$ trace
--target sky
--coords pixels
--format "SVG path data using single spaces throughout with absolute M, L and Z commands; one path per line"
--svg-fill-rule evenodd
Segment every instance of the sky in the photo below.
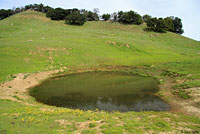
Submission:
M 57 7 L 61 7 L 67 9 L 76 8 L 90 10 L 92 11 L 95 8 L 99 8 L 100 12 L 100 14 L 107 13 L 111 13 L 121 11 L 127 11 L 132 10 L 137 12 L 142 15 L 147 14 L 148 14 L 154 17 L 161 17 L 174 16 L 178 17 L 182 19 L 183 27 L 183 28 L 185 32 L 183 35 L 184 36 L 200 41 L 200 0 L 0 0 L 0 9 L 11 9 L 14 7 L 19 7 L 27 5 L 27 4 L 42 3 L 45 5 L 48 5 L 55 8 Z

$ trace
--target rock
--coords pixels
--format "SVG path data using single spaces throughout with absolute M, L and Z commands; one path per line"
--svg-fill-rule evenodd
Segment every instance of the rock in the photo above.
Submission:
M 28 40 L 28 42 L 33 42 L 33 40 Z

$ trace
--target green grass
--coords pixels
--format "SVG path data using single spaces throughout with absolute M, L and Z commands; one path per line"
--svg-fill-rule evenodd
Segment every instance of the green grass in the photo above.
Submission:
M 181 79 L 187 79 L 186 83 L 175 86 L 181 89 L 185 87 L 189 88 L 199 86 L 200 70 L 200 42 L 169 32 L 165 34 L 144 31 L 147 25 L 143 24 L 139 26 L 131 25 L 122 25 L 117 23 L 103 22 L 87 22 L 83 27 L 66 25 L 63 21 L 52 21 L 45 17 L 45 14 L 37 12 L 28 11 L 20 13 L 0 21 L 0 82 L 7 81 L 16 78 L 15 74 L 22 73 L 27 74 L 25 78 L 31 73 L 58 69 L 63 67 L 67 67 L 64 71 L 92 68 L 100 68 L 106 66 L 118 67 L 122 66 L 131 68 L 133 73 L 147 75 L 151 75 L 165 83 L 165 77 L 169 77 L 176 80 Z M 33 100 L 28 100 L 35 104 L 32 106 L 27 106 L 23 104 L 6 100 L 0 100 L 0 133 L 19 133 L 23 134 L 32 133 L 74 133 L 78 132 L 85 133 L 102 133 L 109 134 L 126 133 L 135 134 L 167 132 L 178 133 L 196 133 L 200 132 L 200 118 L 177 113 L 163 112 L 136 112 L 120 113 L 116 112 L 112 113 L 96 111 L 84 111 L 46 106 L 37 103 Z M 78 127 L 78 123 L 86 123 L 85 127 L 80 129 Z M 64 120 L 64 125 L 58 123 L 56 120 Z M 21 99 L 17 96 L 13 96 L 19 100 Z M 43 112 L 44 108 L 49 110 Z M 90 122 L 92 126 L 88 124 Z
M 180 72 L 187 73 L 188 68 L 192 67 L 194 71 L 190 73 L 200 73 L 199 69 L 200 63 L 200 55 L 196 54 L 200 51 L 200 43 L 196 41 L 169 32 L 165 34 L 149 32 L 144 32 L 145 25 L 138 26 L 132 25 L 122 25 L 117 23 L 101 22 L 87 22 L 83 27 L 75 26 L 71 26 L 63 24 L 63 21 L 51 21 L 45 17 L 45 14 L 28 11 L 29 12 L 24 12 L 0 21 L 0 68 L 0 81 L 5 81 L 10 75 L 18 73 L 24 73 L 41 71 L 59 68 L 63 66 L 81 68 L 96 66 L 96 67 L 104 65 L 120 65 L 139 66 L 143 65 L 166 64 L 166 66 L 172 67 L 170 69 Z M 116 42 L 116 46 L 106 43 L 109 41 Z M 131 47 L 129 48 L 123 44 L 127 44 Z M 180 64 L 176 62 L 180 60 Z
M 100 111 L 88 111 L 74 110 L 63 108 L 49 107 L 40 105 L 36 106 L 26 106 L 19 103 L 6 100 L 0 100 L 0 106 L 1 104 L 0 113 L 1 117 L 0 124 L 0 132 L 11 133 L 20 133 L 24 134 L 29 133 L 66 133 L 71 132 L 71 133 L 80 131 L 83 133 L 93 133 L 100 132 L 108 134 L 115 134 L 117 133 L 122 134 L 123 132 L 130 133 L 140 134 L 152 132 L 156 133 L 161 132 L 168 132 L 172 131 L 176 133 L 181 132 L 177 126 L 177 122 L 179 127 L 186 127 L 192 129 L 192 131 L 200 131 L 199 125 L 200 123 L 200 119 L 195 117 L 183 115 L 184 114 L 177 114 L 166 112 L 133 112 L 123 113 L 115 112 L 111 113 Z M 79 130 L 78 125 L 85 122 L 89 123 Z M 60 124 L 58 121 L 63 119 L 66 123 Z M 41 109 L 49 109 L 45 111 Z
M 184 89 L 196 87 L 200 87 L 200 81 L 187 81 L 189 82 L 184 82 L 184 83 L 173 86 L 174 89 Z

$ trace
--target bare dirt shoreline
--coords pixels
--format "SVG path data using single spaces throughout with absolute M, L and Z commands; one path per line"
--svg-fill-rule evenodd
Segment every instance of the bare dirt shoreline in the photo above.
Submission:
M 1 84 L 0 87 L 0 99 L 7 99 L 9 100 L 16 101 L 24 103 L 24 102 L 20 100 L 20 99 L 25 100 L 26 100 L 28 96 L 25 94 L 27 91 L 27 89 L 37 85 L 43 80 L 44 80 L 59 72 L 59 70 L 55 70 L 55 71 L 42 72 L 30 74 L 31 75 L 27 76 L 26 75 L 21 73 L 16 75 L 16 76 L 17 77 L 12 80 Z M 17 98 L 21 98 L 19 99 Z
M 28 95 L 27 94 L 28 89 L 41 83 L 41 81 L 42 81 L 51 77 L 58 75 L 59 72 L 63 72 L 63 70 L 57 70 L 53 71 L 41 72 L 31 74 L 27 76 L 26 74 L 22 74 L 22 73 L 16 75 L 16 79 L 15 77 L 13 80 L 0 84 L 0 99 L 7 99 L 12 101 L 16 101 L 22 103 L 26 105 L 34 105 L 32 104 L 31 104 L 26 101 L 30 96 Z M 200 102 L 200 88 L 196 88 L 186 89 L 192 91 L 192 100 L 184 100 L 177 98 L 170 93 L 169 87 L 169 83 L 167 83 L 162 85 L 161 84 L 161 89 L 166 97 L 163 97 L 163 99 L 166 99 L 167 97 L 171 98 L 166 101 L 171 105 L 171 112 L 180 112 L 191 115 L 200 116 L 200 110 L 199 108 L 194 106 L 193 103 L 196 102 Z M 88 71 L 93 71 L 89 69 L 87 70 L 81 70 L 75 72 L 77 73 Z M 103 69 L 104 71 L 108 69 Z

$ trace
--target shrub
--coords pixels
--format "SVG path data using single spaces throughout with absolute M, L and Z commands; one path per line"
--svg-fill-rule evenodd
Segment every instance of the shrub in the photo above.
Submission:
M 66 17 L 65 22 L 66 24 L 75 25 L 83 25 L 86 21 L 86 17 L 78 11 L 74 12 L 71 13 L 71 14 Z

